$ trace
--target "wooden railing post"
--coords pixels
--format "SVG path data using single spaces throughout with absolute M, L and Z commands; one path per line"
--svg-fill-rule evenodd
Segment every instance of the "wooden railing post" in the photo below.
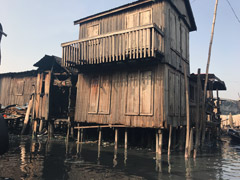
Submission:
M 119 31 L 111 33 L 88 38 L 70 42 L 62 44 L 62 64 L 65 66 L 79 65 L 90 64 L 95 64 L 106 63 L 114 61 L 124 61 L 126 58 L 131 59 L 135 59 L 151 57 L 156 57 L 156 51 L 163 53 L 163 39 L 164 34 L 160 28 L 155 24 L 145 25 L 147 26 L 137 27 L 132 29 Z

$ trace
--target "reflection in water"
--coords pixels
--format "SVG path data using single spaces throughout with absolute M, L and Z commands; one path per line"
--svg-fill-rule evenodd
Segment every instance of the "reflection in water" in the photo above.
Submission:
M 124 148 L 115 149 L 113 145 L 104 147 L 96 144 L 77 144 L 74 142 L 65 142 L 63 138 L 55 139 L 49 141 L 43 138 L 33 141 L 28 136 L 19 137 L 11 136 L 10 151 L 5 155 L 0 158 L 0 179 L 3 177 L 28 180 L 33 179 L 117 179 L 145 179 L 231 179 L 240 179 L 240 145 L 230 143 L 229 139 L 223 139 L 223 144 L 215 148 L 210 147 L 201 153 L 197 159 L 189 159 L 185 160 L 183 153 L 172 153 L 169 158 L 166 153 L 161 156 L 157 155 L 151 151 L 143 150 L 140 151 L 133 149 L 124 150 Z

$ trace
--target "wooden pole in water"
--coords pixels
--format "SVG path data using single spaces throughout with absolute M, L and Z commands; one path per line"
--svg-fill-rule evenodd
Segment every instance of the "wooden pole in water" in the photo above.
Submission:
M 115 144 L 114 149 L 117 150 L 118 144 L 118 129 L 116 127 L 115 132 Z
M 188 157 L 192 156 L 191 155 L 191 151 L 193 150 L 193 129 L 192 127 L 190 133 L 190 137 L 189 142 L 190 140 L 189 144 L 188 153 Z
M 80 129 L 78 129 L 77 141 L 79 144 L 80 140 Z
M 172 125 L 170 125 L 169 132 L 169 136 L 168 149 L 168 156 L 170 156 L 171 152 L 171 146 L 172 132 Z
M 159 152 L 159 131 L 160 130 L 156 131 L 156 156 Z
M 33 103 L 33 96 L 31 96 L 31 98 L 29 102 L 25 117 L 23 127 L 21 132 L 22 136 L 24 134 L 28 124 L 30 115 L 32 109 Z
M 68 102 L 69 100 L 68 105 L 68 122 L 67 137 L 67 142 L 69 139 L 71 128 L 71 111 L 70 113 L 71 109 L 71 94 L 72 88 L 70 87 L 69 89 Z
M 163 133 L 161 129 L 158 130 L 158 131 L 159 145 L 158 143 L 159 148 L 158 146 L 158 152 L 160 156 L 162 153 L 162 145 Z
M 126 127 L 125 130 L 125 138 L 124 149 L 127 150 L 128 146 L 128 131 Z
M 215 6 L 214 15 L 212 26 L 212 29 L 210 42 L 209 47 L 208 58 L 206 70 L 206 74 L 204 88 L 204 96 L 203 100 L 204 104 L 203 102 L 204 107 L 202 109 L 202 113 L 204 120 L 203 118 L 203 123 L 202 128 L 203 126 L 202 133 L 202 144 L 204 144 L 205 138 L 205 125 L 206 121 L 205 114 L 205 107 L 206 99 L 207 89 L 208 77 L 210 62 L 211 57 L 211 53 L 213 41 L 215 25 L 217 12 L 218 2 L 218 0 L 216 0 Z
M 84 129 L 81 129 L 81 141 L 80 141 L 82 144 L 83 140 Z
M 102 130 L 103 129 L 99 128 L 99 135 L 98 142 L 98 146 L 101 146 L 101 140 L 102 134 Z
M 189 101 L 189 91 L 188 89 L 189 87 L 187 74 L 186 63 L 184 63 L 184 75 L 185 83 L 186 99 L 186 116 L 187 124 L 186 137 L 185 152 L 185 156 L 187 159 L 188 155 L 189 144 L 190 128 L 190 116 Z
M 193 157 L 196 158 L 198 149 L 199 147 L 200 133 L 199 129 L 200 113 L 200 98 L 201 86 L 201 82 L 200 75 L 201 71 L 202 70 L 198 69 L 197 85 L 197 92 L 196 107 L 196 119 L 195 123 L 196 129 L 195 144 L 194 154 Z

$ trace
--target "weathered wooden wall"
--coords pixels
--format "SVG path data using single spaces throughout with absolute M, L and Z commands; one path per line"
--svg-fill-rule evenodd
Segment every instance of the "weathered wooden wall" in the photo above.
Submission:
M 165 12 L 165 43 L 165 61 L 173 67 L 178 71 L 184 73 L 184 63 L 186 64 L 188 76 L 190 74 L 189 63 L 189 29 L 186 24 L 177 12 L 170 4 L 165 2 L 164 8 Z M 180 3 L 178 8 L 180 9 L 184 9 L 184 4 Z
M 3 106 L 14 105 L 12 104 L 24 105 L 29 102 L 30 98 L 30 95 L 34 92 L 33 89 L 33 85 L 36 85 L 37 78 L 36 77 L 36 72 L 31 72 L 29 73 L 23 74 L 19 73 L 0 75 L 0 102 Z
M 167 65 L 159 64 L 156 66 L 152 66 L 147 68 L 133 69 L 129 69 L 129 71 L 121 71 L 105 74 L 101 73 L 91 74 L 79 74 L 77 86 L 77 99 L 75 115 L 75 121 L 92 123 L 113 124 L 122 124 L 134 127 L 164 127 L 164 121 L 175 126 L 184 124 L 185 110 L 184 82 L 179 83 L 184 79 L 180 74 L 173 71 Z
M 96 20 L 89 21 L 85 23 L 80 24 L 79 39 L 82 39 L 95 36 L 129 29 L 134 28 L 141 26 L 155 23 L 160 29 L 162 29 L 164 20 L 163 9 L 163 4 L 159 2 L 154 4 L 151 3 L 145 6 L 138 7 L 130 10 L 126 10 L 121 12 L 121 13 L 112 14 L 107 16 L 105 16 Z

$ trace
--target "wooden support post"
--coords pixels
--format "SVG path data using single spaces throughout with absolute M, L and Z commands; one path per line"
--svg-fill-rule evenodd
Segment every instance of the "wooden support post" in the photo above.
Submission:
M 39 133 L 42 131 L 43 127 L 43 121 L 44 120 L 40 119 L 39 128 Z
M 127 163 L 127 153 L 128 143 L 127 145 L 128 141 L 128 130 L 129 129 L 125 128 L 125 141 L 124 150 L 125 148 L 124 153 L 124 164 L 126 167 Z
M 54 121 L 53 120 L 49 120 L 48 123 L 48 139 L 50 139 L 54 137 Z
M 189 157 L 188 156 L 189 141 L 190 131 L 190 116 L 189 101 L 189 89 L 188 78 L 186 66 L 186 64 L 184 61 L 184 75 L 185 83 L 186 99 L 186 116 L 187 124 L 186 137 L 185 152 L 185 158 Z
M 162 153 L 162 143 L 163 137 L 163 133 L 161 129 L 159 129 L 158 132 L 158 142 L 159 140 L 158 145 L 158 154 L 161 155 Z
M 156 157 L 158 155 L 159 151 L 159 133 L 160 132 L 156 131 Z
M 184 126 L 182 127 L 180 127 L 180 144 L 179 142 L 180 146 L 179 144 L 179 150 L 182 151 L 184 150 L 184 145 L 185 135 L 186 127 Z
M 71 128 L 71 99 L 72 91 L 72 87 L 70 87 L 69 89 L 68 102 L 69 100 L 68 105 L 68 122 L 67 137 L 67 142 L 69 139 Z
M 202 145 L 204 144 L 205 138 L 205 132 L 206 126 L 205 128 L 206 122 L 205 106 L 206 100 L 207 89 L 208 79 L 208 75 L 210 63 L 211 55 L 212 46 L 213 42 L 214 32 L 216 19 L 218 4 L 218 0 L 216 0 L 215 5 L 214 15 L 213 19 L 212 28 L 211 37 L 209 46 L 208 59 L 206 69 L 206 74 L 204 88 L 203 106 L 203 110 L 202 112 L 203 116 L 202 133 Z
M 78 129 L 77 141 L 79 144 L 80 140 L 80 129 Z
M 98 146 L 101 146 L 101 140 L 102 132 L 100 127 L 99 129 L 99 135 L 98 142 Z
M 189 144 L 188 153 L 188 157 L 192 156 L 191 155 L 191 151 L 193 150 L 193 129 L 192 127 L 190 133 L 190 137 L 189 142 L 190 140 Z
M 168 149 L 168 156 L 170 156 L 171 152 L 171 146 L 172 132 L 172 125 L 170 125 L 169 132 L 169 136 Z
M 128 132 L 126 127 L 125 130 L 125 138 L 124 149 L 127 150 L 128 146 Z
M 33 128 L 32 137 L 33 139 L 37 137 L 37 121 L 38 120 L 34 119 L 33 124 Z
M 68 121 L 67 134 L 66 140 L 69 141 L 70 134 L 71 128 L 70 116 L 69 118 L 68 116 Z
M 81 142 L 80 140 L 81 144 L 83 141 L 83 137 L 84 129 L 81 129 Z
M 28 124 L 31 110 L 32 110 L 33 104 L 33 96 L 31 96 L 31 98 L 29 102 L 25 117 L 23 127 L 21 132 L 22 136 L 24 134 Z
M 116 127 L 115 132 L 115 144 L 114 149 L 116 150 L 118 146 L 118 129 Z
M 196 130 L 195 141 L 195 146 L 194 153 L 193 157 L 195 158 L 197 157 L 197 153 L 199 146 L 200 138 L 199 140 L 200 136 L 199 124 L 200 122 L 200 95 L 201 95 L 200 93 L 202 88 L 201 85 L 201 81 L 200 77 L 201 71 L 202 70 L 198 69 L 197 85 L 197 92 L 196 107 L 196 117 L 195 126 Z

